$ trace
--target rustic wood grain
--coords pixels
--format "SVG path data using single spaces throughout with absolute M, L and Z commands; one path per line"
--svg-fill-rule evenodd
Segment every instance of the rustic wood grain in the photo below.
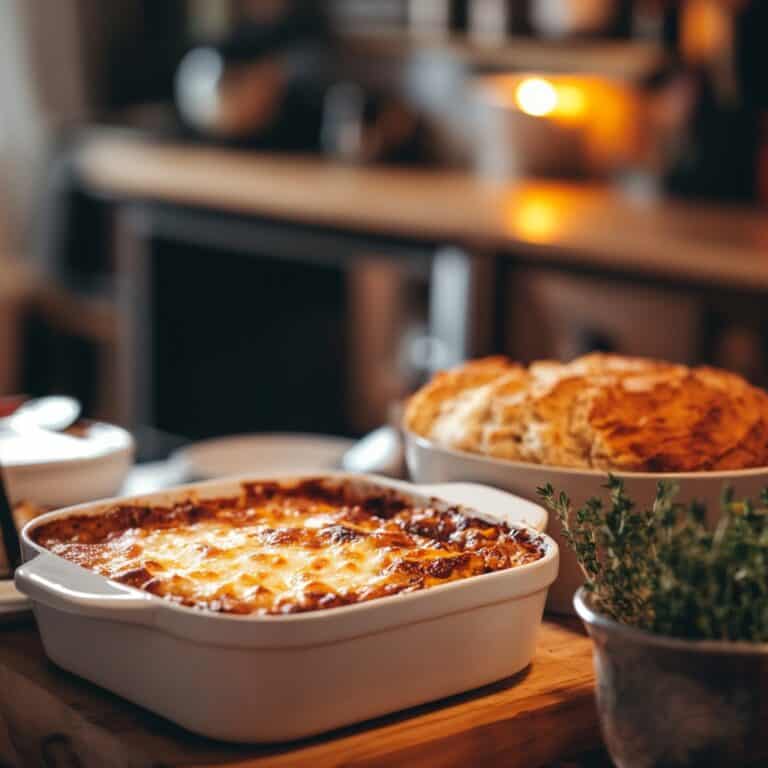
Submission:
M 98 131 L 84 141 L 76 161 L 82 177 L 94 192 L 123 199 L 158 201 L 365 232 L 454 242 L 461 245 L 513 251 L 536 263 L 554 263 L 613 272 L 756 289 L 768 289 L 768 215 L 756 208 L 644 198 L 628 195 L 607 184 L 524 180 L 494 185 L 462 171 L 344 166 L 315 157 L 278 156 L 217 148 L 153 142 L 139 137 Z
M 54 667 L 45 658 L 39 637 L 33 625 L 0 628 L 0 766 L 78 765 L 82 768 L 149 768 L 154 765 L 182 768 L 310 768 L 341 765 L 370 768 L 397 765 L 442 766 L 497 766 L 533 768 L 598 745 L 599 739 L 593 696 L 591 645 L 574 621 L 544 622 L 535 662 L 521 674 L 482 689 L 295 744 L 263 747 L 234 747 L 199 738 L 111 694 Z M 84 648 L 85 653 L 98 653 L 98 648 Z

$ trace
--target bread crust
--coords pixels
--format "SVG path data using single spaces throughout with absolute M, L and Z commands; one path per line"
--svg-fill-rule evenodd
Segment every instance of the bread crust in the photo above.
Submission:
M 567 363 L 540 360 L 525 368 L 503 357 L 479 359 L 438 375 L 410 399 L 405 415 L 405 428 L 444 447 L 473 452 L 497 458 L 557 466 L 621 471 L 676 472 L 731 470 L 768 466 L 768 394 L 735 374 L 709 367 L 692 368 L 650 359 L 594 353 Z

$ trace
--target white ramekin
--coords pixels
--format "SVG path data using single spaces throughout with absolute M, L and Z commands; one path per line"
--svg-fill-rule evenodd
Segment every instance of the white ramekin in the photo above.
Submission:
M 133 463 L 135 448 L 134 440 L 130 433 L 118 426 L 102 422 L 88 422 L 87 438 L 96 448 L 92 455 L 41 461 L 15 461 L 11 459 L 3 462 L 3 473 L 12 503 L 27 501 L 42 507 L 61 507 L 110 496 L 118 493 Z

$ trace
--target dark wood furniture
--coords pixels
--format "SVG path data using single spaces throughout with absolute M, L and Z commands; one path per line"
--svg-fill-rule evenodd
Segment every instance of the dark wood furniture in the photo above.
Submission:
M 461 171 L 343 166 L 315 157 L 282 156 L 163 142 L 130 132 L 96 129 L 85 136 L 75 159 L 85 188 L 114 204 L 118 318 L 115 417 L 127 424 L 154 424 L 157 394 L 152 383 L 157 354 L 153 326 L 159 309 L 152 304 L 153 270 L 165 243 L 223 251 L 282 261 L 359 267 L 358 283 L 388 292 L 390 302 L 397 300 L 396 276 L 364 271 L 372 264 L 405 265 L 423 275 L 429 286 L 429 335 L 443 344 L 448 361 L 508 348 L 510 285 L 532 271 L 584 276 L 658 291 L 672 303 L 683 295 L 705 303 L 704 344 L 709 349 L 723 315 L 740 326 L 760 327 L 768 276 L 768 217 L 760 209 L 668 200 L 629 192 L 606 184 L 524 180 L 494 185 Z M 361 330 L 339 344 L 353 344 L 359 360 L 354 384 L 378 402 L 377 419 L 383 418 L 384 403 L 399 394 L 388 390 L 381 359 L 391 341 L 381 329 L 388 321 L 367 325 L 360 321 L 373 311 L 374 290 L 356 304 L 357 315 L 346 326 Z M 693 349 L 689 359 L 724 362 Z M 375 311 L 396 315 L 381 296 Z M 358 398 L 346 391 L 345 401 L 354 404 Z

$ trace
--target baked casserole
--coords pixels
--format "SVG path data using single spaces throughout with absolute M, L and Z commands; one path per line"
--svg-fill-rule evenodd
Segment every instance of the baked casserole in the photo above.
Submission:
M 509 569 L 541 559 L 547 550 L 541 538 L 525 529 L 484 521 L 458 507 L 416 506 L 392 489 L 366 493 L 342 481 L 310 479 L 294 483 L 264 482 L 244 483 L 238 496 L 199 500 L 193 498 L 166 506 L 118 505 L 97 516 L 77 515 L 58 517 L 33 529 L 32 538 L 39 545 L 72 562 L 114 580 L 187 606 L 234 614 L 288 614 L 354 604 L 394 594 L 411 592 L 477 575 Z
M 709 367 L 690 367 L 648 359 L 594 353 L 567 363 L 540 361 L 525 367 L 503 357 L 484 358 L 438 374 L 410 399 L 405 416 L 405 429 L 441 447 L 497 458 L 553 466 L 632 472 L 693 472 L 747 469 L 768 466 L 768 394 L 732 373 Z

